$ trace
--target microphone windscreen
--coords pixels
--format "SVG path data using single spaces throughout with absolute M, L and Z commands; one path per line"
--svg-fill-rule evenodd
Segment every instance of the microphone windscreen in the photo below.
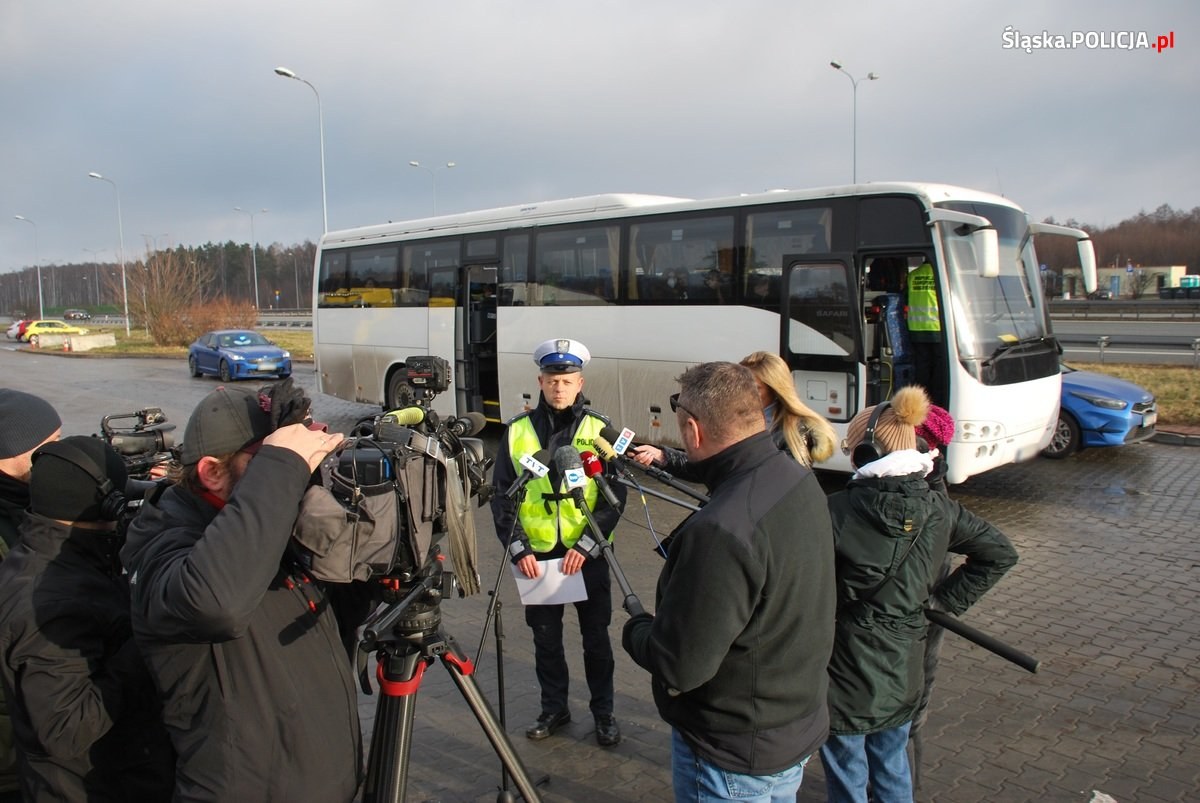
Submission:
M 613 444 L 619 439 L 621 435 L 620 431 L 611 426 L 606 426 L 600 431 L 600 436 L 607 442 L 611 450 Z
M 580 452 L 581 459 L 585 473 L 589 477 L 594 477 L 602 474 L 604 470 L 603 465 L 598 457 L 593 453 L 589 451 Z
M 583 467 L 579 452 L 573 446 L 565 445 L 557 449 L 554 456 L 554 461 L 561 474 L 569 470 L 574 469 L 582 469 Z
M 479 433 L 486 427 L 487 421 L 485 416 L 481 413 L 472 411 L 468 413 L 458 420 L 467 422 L 468 428 L 464 435 L 468 436 L 473 436 Z
M 404 426 L 413 426 L 422 423 L 425 419 L 426 413 L 423 408 L 415 406 L 411 406 L 390 411 L 384 414 L 381 420 L 390 423 L 394 423 Z
M 617 455 L 611 444 L 603 434 L 594 439 L 593 445 L 602 458 L 610 461 L 615 459 Z

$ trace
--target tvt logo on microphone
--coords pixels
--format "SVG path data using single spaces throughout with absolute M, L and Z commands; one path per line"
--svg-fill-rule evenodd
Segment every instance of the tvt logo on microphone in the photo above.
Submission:
M 519 462 L 521 466 L 535 476 L 540 478 L 545 476 L 548 472 L 548 467 L 540 462 L 532 455 L 525 455 L 520 458 Z
M 634 431 L 627 428 L 623 428 L 619 437 L 613 445 L 613 450 L 619 455 L 624 455 L 635 434 Z

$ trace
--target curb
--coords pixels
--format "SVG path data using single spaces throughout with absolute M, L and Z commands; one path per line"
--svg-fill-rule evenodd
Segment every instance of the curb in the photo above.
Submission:
M 1154 442 L 1170 445 L 1183 446 L 1200 446 L 1200 435 L 1194 435 L 1165 431 L 1159 431 L 1150 439 Z

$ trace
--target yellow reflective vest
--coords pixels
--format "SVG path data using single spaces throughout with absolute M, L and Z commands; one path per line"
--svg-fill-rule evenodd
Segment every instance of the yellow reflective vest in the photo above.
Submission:
M 909 273 L 907 283 L 907 326 L 910 333 L 928 333 L 927 337 L 931 335 L 939 335 L 941 331 L 936 283 L 933 267 L 928 261 Z
M 568 496 L 558 500 L 548 476 L 531 480 L 526 486 L 524 499 L 517 511 L 518 519 L 535 553 L 549 552 L 559 540 L 569 549 L 578 541 L 586 526 L 586 519 Z M 523 469 L 519 462 L 521 455 L 534 454 L 543 448 L 528 415 L 522 415 L 510 422 L 508 429 L 509 452 L 518 476 Z M 585 412 L 572 438 L 572 445 L 580 452 L 594 449 L 594 441 L 608 422 L 589 411 Z M 596 483 L 590 479 L 584 489 L 584 498 L 590 510 L 594 509 L 599 495 Z

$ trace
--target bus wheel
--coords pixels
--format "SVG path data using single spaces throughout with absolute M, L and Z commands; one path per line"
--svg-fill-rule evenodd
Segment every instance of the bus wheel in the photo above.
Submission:
M 412 405 L 414 401 L 412 393 L 412 388 L 405 380 L 404 370 L 396 370 L 389 379 L 384 407 L 385 411 L 395 410 Z

